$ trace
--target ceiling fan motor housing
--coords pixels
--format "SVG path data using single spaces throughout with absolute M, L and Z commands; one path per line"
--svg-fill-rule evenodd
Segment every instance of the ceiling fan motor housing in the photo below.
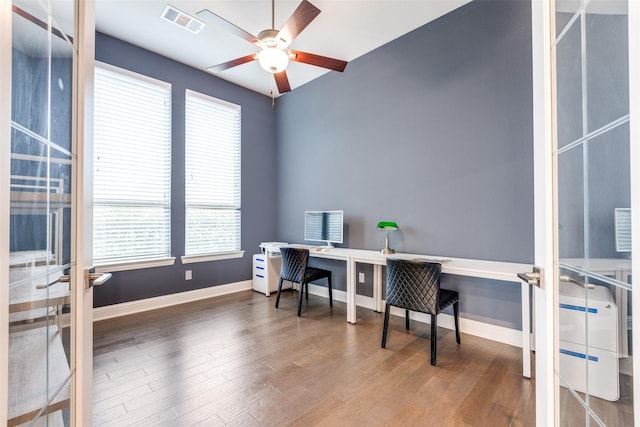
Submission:
M 269 29 L 261 31 L 258 36 L 261 42 L 261 50 L 258 54 L 258 59 L 262 67 L 266 70 L 272 73 L 278 73 L 284 70 L 288 64 L 289 58 L 285 41 L 282 39 L 278 39 L 279 31 L 274 29 Z
M 266 29 L 259 33 L 257 38 L 263 43 L 265 47 L 278 47 L 284 49 L 287 45 L 287 41 L 282 38 L 278 38 L 279 31 L 274 29 Z

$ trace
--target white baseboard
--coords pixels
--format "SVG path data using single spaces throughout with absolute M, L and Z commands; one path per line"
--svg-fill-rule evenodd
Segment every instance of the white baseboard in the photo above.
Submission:
M 93 320 L 98 321 L 181 304 L 252 289 L 252 280 L 216 286 L 146 299 L 100 307 L 93 309 Z M 521 331 L 463 318 L 460 318 L 460 332 L 522 348 L 522 335 Z M 356 295 L 356 302 L 357 306 L 373 310 L 375 309 L 375 300 L 371 297 Z M 438 326 L 452 330 L 455 329 L 453 316 L 446 314 L 441 314 L 438 318 Z M 327 287 L 309 284 L 309 293 L 328 298 L 328 291 Z M 430 324 L 430 316 L 423 313 L 412 313 L 411 319 L 426 324 Z M 346 291 L 333 290 L 333 300 L 346 303 Z M 392 307 L 391 315 L 404 316 L 404 310 Z M 63 316 L 63 324 L 69 322 Z
M 356 295 L 356 305 L 360 307 L 368 308 L 375 311 L 375 302 L 373 298 L 361 295 Z M 324 286 L 320 286 L 312 284 L 309 284 L 309 293 L 315 295 L 323 297 L 328 299 L 328 288 Z M 347 299 L 347 295 L 346 291 L 339 290 L 333 289 L 332 292 L 333 300 L 341 302 L 346 303 Z
M 190 302 L 252 289 L 252 280 L 245 281 L 194 290 L 129 302 L 100 307 L 93 309 L 93 318 L 94 322 L 121 316 L 133 314 Z
M 522 332 L 519 330 L 508 328 L 464 318 L 460 317 L 460 332 L 494 341 L 510 345 L 515 347 L 522 348 Z M 440 314 L 438 317 L 438 326 L 452 330 L 456 330 L 453 316 L 446 314 Z M 373 298 L 360 295 L 356 295 L 356 305 L 373 310 L 375 309 L 375 302 Z M 316 295 L 328 298 L 328 291 L 327 287 L 310 284 L 309 289 L 310 294 Z M 430 316 L 426 314 L 413 312 L 410 319 L 424 323 L 430 324 Z M 339 290 L 333 290 L 332 294 L 335 301 L 346 302 L 346 292 Z M 404 316 L 404 310 L 392 306 L 391 315 Z

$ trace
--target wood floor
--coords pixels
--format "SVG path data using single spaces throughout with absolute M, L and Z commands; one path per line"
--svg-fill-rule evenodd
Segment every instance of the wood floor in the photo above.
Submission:
M 278 310 L 274 309 L 275 298 L 249 291 L 132 316 L 98 322 L 94 326 L 94 425 L 99 426 L 192 426 L 258 426 L 375 426 L 380 425 L 413 426 L 535 426 L 535 382 L 523 378 L 520 349 L 462 334 L 460 347 L 456 345 L 453 331 L 439 328 L 437 367 L 430 366 L 429 326 L 413 321 L 411 331 L 404 330 L 404 319 L 392 316 L 386 350 L 380 347 L 383 314 L 358 307 L 358 325 L 346 323 L 346 305 L 336 302 L 331 310 L 326 299 L 311 295 L 300 319 L 296 316 L 297 292 L 284 292 Z

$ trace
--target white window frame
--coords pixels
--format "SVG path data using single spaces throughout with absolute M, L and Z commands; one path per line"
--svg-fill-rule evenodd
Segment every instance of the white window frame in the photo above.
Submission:
M 225 259 L 241 258 L 244 254 L 241 247 L 241 106 L 187 89 L 185 95 L 185 254 L 181 259 L 183 264 Z M 220 249 L 207 248 L 189 253 L 189 221 L 190 209 L 204 211 L 211 210 L 235 213 L 235 235 L 231 239 L 233 247 Z M 190 159 L 208 158 L 215 162 L 216 155 L 220 155 L 227 159 L 231 158 L 231 164 L 226 162 L 225 167 L 232 176 L 232 182 L 228 182 L 216 192 L 208 194 L 202 190 L 202 185 L 214 187 L 216 179 L 215 168 L 204 170 L 196 164 L 190 164 Z M 212 107 L 211 116 L 198 123 L 191 122 L 190 108 L 207 108 Z M 213 116 L 221 114 L 231 121 L 228 128 L 221 128 L 212 122 Z M 208 127 L 208 135 L 219 134 L 217 144 L 214 136 L 205 140 L 202 135 L 197 135 Z M 192 144 L 199 144 L 196 154 L 190 155 Z M 227 145 L 221 149 L 220 141 L 225 140 Z M 190 99 L 197 102 L 199 106 L 190 104 Z M 194 111 L 194 113 L 206 114 L 206 111 Z M 198 244 L 194 240 L 193 245 L 197 248 Z
M 172 119 L 171 100 L 171 84 L 137 73 L 107 64 L 96 62 L 96 81 L 100 70 L 118 74 L 124 77 L 131 78 L 141 83 L 161 89 L 165 92 L 164 133 L 155 138 L 166 142 L 165 151 L 154 153 L 161 157 L 160 163 L 162 167 L 150 166 L 141 166 L 146 171 L 145 175 L 156 175 L 164 184 L 159 188 L 150 187 L 156 191 L 141 194 L 155 194 L 155 198 L 142 199 L 140 193 L 132 194 L 125 191 L 109 194 L 106 185 L 96 191 L 96 187 L 100 187 L 101 178 L 95 171 L 107 162 L 95 158 L 94 163 L 94 237 L 94 261 L 98 267 L 96 271 L 119 271 L 175 264 L 175 257 L 171 257 L 171 123 Z M 100 211 L 100 206 L 110 206 L 117 209 L 134 206 L 160 208 L 166 215 L 165 220 L 159 224 L 165 224 L 162 233 L 166 233 L 164 247 L 153 253 L 142 253 L 127 257 L 117 257 L 105 258 L 95 253 L 95 247 L 100 238 L 96 228 L 96 211 Z M 95 138 L 94 157 L 98 157 L 101 153 L 100 149 L 98 113 L 95 117 L 96 124 L 94 131 Z M 136 160 L 135 167 L 143 165 L 145 160 Z M 121 182 L 120 188 L 127 188 Z M 100 98 L 96 96 L 96 104 Z M 129 178 L 127 184 L 132 183 Z M 97 104 L 95 108 L 98 111 Z

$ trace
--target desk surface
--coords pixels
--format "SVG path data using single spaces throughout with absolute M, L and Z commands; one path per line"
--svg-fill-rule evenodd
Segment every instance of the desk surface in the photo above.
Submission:
M 531 271 L 533 265 L 529 264 L 458 258 L 420 254 L 399 253 L 391 254 L 382 254 L 378 251 L 371 250 L 344 248 L 328 248 L 316 246 L 294 244 L 289 246 L 309 249 L 311 257 L 346 260 L 351 258 L 357 262 L 372 264 L 385 265 L 387 258 L 414 259 L 421 259 L 442 263 L 442 273 L 493 279 L 512 282 L 521 282 L 516 273 Z

